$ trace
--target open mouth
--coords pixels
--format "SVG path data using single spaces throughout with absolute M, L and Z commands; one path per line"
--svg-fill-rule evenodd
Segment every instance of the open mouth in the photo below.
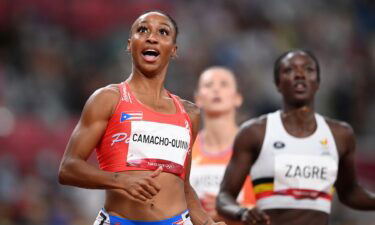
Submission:
M 142 54 L 145 60 L 149 62 L 153 62 L 156 61 L 156 60 L 160 54 L 159 51 L 158 51 L 154 49 L 147 49 L 143 51 L 142 50 Z
M 216 103 L 220 103 L 221 102 L 221 98 L 219 97 L 214 97 L 212 100 L 212 102 Z
M 294 89 L 298 92 L 303 92 L 307 89 L 307 85 L 303 82 L 298 82 L 293 85 Z

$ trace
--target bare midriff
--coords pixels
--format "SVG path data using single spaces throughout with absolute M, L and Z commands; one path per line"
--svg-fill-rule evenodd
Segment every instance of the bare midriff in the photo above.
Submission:
M 170 173 L 162 172 L 157 178 L 153 178 L 161 187 L 160 191 L 151 199 L 143 202 L 130 199 L 125 191 L 120 189 L 112 189 L 106 190 L 105 207 L 106 211 L 111 215 L 133 220 L 150 221 L 157 221 L 167 219 L 177 215 L 181 213 L 187 209 L 187 206 L 185 198 L 184 185 L 184 181 L 176 175 Z M 127 175 L 138 176 L 143 176 L 151 174 L 154 171 L 125 171 L 118 174 L 126 173 Z

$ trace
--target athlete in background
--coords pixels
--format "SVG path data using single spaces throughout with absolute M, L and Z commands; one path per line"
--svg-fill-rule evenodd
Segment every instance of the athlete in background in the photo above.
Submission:
M 283 99 L 283 106 L 281 110 L 245 122 L 241 127 L 234 144 L 234 152 L 225 174 L 218 198 L 218 210 L 220 214 L 229 218 L 240 220 L 246 224 L 299 225 L 323 225 L 328 224 L 334 185 L 341 202 L 352 208 L 360 210 L 375 210 L 375 195 L 367 191 L 358 184 L 354 163 L 355 147 L 355 138 L 352 128 L 347 123 L 323 117 L 314 111 L 314 98 L 320 82 L 320 73 L 319 64 L 316 58 L 311 52 L 300 50 L 294 50 L 282 54 L 276 61 L 274 67 L 275 84 Z M 250 169 L 257 201 L 256 207 L 250 210 L 240 207 L 235 200 Z
M 204 128 L 199 132 L 195 143 L 193 147 L 192 166 L 190 178 L 190 182 L 198 195 L 204 208 L 215 221 L 224 220 L 217 214 L 216 207 L 216 198 L 224 172 L 232 154 L 232 147 L 234 138 L 238 130 L 238 126 L 236 122 L 236 110 L 242 105 L 242 97 L 238 91 L 237 83 L 234 75 L 232 71 L 224 67 L 211 67 L 202 72 L 198 84 L 195 97 L 195 103 L 202 111 Z M 239 200 L 242 206 L 250 208 L 255 205 L 255 199 L 252 188 L 251 181 L 247 180 L 238 200 Z M 226 220 L 226 224 L 233 224 L 235 221 Z
M 191 159 L 191 147 L 195 139 L 199 124 L 199 110 L 195 105 L 169 93 L 164 87 L 164 83 L 170 59 L 176 55 L 177 46 L 176 41 L 178 29 L 174 20 L 166 14 L 158 11 L 151 11 L 141 15 L 132 25 L 127 47 L 132 56 L 132 72 L 126 80 L 119 84 L 113 84 L 98 90 L 90 97 L 85 106 L 79 121 L 71 136 L 61 163 L 59 173 L 59 183 L 85 188 L 100 189 L 106 189 L 105 205 L 96 218 L 95 225 L 156 224 L 213 224 L 213 221 L 202 208 L 196 195 L 189 182 L 189 178 Z M 87 163 L 88 158 L 95 148 L 101 170 Z

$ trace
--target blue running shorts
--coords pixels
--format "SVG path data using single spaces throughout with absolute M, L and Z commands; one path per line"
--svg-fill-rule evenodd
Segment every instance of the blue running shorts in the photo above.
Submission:
M 187 210 L 180 214 L 171 218 L 163 220 L 157 221 L 147 221 L 131 220 L 111 215 L 106 212 L 105 209 L 101 209 L 93 225 L 192 225 L 188 210 Z

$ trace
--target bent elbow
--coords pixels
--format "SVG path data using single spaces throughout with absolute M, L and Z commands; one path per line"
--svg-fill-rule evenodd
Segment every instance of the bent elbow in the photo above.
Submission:
M 219 214 L 222 214 L 223 213 L 223 209 L 225 206 L 225 202 L 227 201 L 225 201 L 227 194 L 224 192 L 219 192 L 219 193 L 216 199 L 216 209 Z
M 69 171 L 69 167 L 66 162 L 63 161 L 60 166 L 58 173 L 58 182 L 62 185 L 69 185 L 69 179 L 70 175 L 69 177 L 70 172 Z
M 363 196 L 361 190 L 356 187 L 357 188 L 349 188 L 344 192 L 338 192 L 338 198 L 341 203 L 353 209 L 359 210 L 363 210 L 367 207 L 363 207 L 363 204 L 361 200 Z
M 65 171 L 64 168 L 60 167 L 59 171 L 58 172 L 58 180 L 59 184 L 64 185 L 66 185 L 67 184 Z
M 336 195 L 338 196 L 338 200 L 343 204 L 349 207 L 350 207 L 351 204 L 349 199 L 346 197 L 342 197 L 344 196 Z

